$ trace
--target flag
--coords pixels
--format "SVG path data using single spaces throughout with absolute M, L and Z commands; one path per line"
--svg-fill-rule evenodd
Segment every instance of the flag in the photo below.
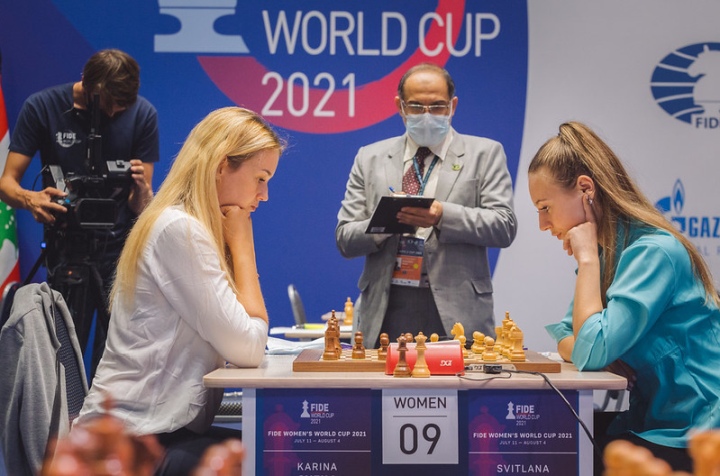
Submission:
M 14 209 L 0 200 L 0 299 L 4 299 L 7 291 L 12 283 L 20 281 L 19 254 L 18 250 L 17 227 Z M 9 148 L 10 137 L 4 98 L 1 83 L 0 85 L 0 171 L 4 170 L 6 160 Z

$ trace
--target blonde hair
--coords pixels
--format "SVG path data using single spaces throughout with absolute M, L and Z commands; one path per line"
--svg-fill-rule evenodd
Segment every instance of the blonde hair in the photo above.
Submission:
M 269 150 L 284 151 L 285 143 L 259 115 L 249 110 L 237 107 L 227 107 L 213 111 L 194 127 L 188 136 L 158 192 L 140 216 L 130 232 L 119 259 L 110 299 L 110 304 L 120 293 L 128 303 L 133 299 L 141 255 L 155 222 L 166 208 L 181 204 L 187 213 L 198 220 L 207 230 L 212 238 L 222 266 L 232 288 L 236 291 L 232 270 L 232 262 L 226 249 L 222 226 L 222 216 L 217 194 L 216 177 L 218 168 L 225 159 L 231 168 L 237 168 L 243 162 L 259 152 Z
M 607 290 L 613 280 L 617 265 L 616 251 L 618 243 L 617 227 L 620 223 L 629 224 L 637 222 L 666 231 L 674 236 L 687 250 L 696 276 L 702 281 L 706 294 L 706 300 L 711 299 L 718 305 L 720 301 L 709 268 L 699 253 L 688 239 L 676 230 L 674 226 L 653 206 L 630 177 L 622 163 L 609 147 L 586 125 L 576 122 L 567 122 L 560 126 L 558 135 L 548 140 L 538 151 L 529 165 L 528 173 L 538 172 L 541 168 L 547 170 L 558 184 L 567 189 L 574 187 L 579 176 L 586 175 L 592 178 L 596 186 L 594 199 L 602 209 L 602 217 L 598 224 L 598 240 L 605 258 L 605 264 L 601 282 L 601 291 L 604 303 Z

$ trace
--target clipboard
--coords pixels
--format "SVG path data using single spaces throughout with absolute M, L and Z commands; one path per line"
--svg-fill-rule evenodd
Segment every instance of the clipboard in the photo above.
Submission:
M 418 227 L 412 225 L 402 224 L 398 222 L 396 216 L 402 207 L 411 207 L 430 208 L 435 198 L 416 195 L 393 195 L 391 196 L 383 196 L 380 201 L 371 218 L 365 233 L 368 234 L 391 234 L 414 233 Z

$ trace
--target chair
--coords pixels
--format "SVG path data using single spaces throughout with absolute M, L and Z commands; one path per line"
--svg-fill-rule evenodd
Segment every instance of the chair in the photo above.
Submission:
M 48 443 L 54 438 L 63 436 L 69 432 L 70 426 L 80 410 L 88 390 L 80 349 L 71 315 L 60 293 L 50 289 L 47 283 L 34 283 L 20 287 L 15 294 L 9 318 L 0 331 L 0 391 L 0 425 L 5 429 L 0 437 L 7 471 L 11 475 L 38 474 L 46 455 Z
M 235 389 L 237 390 L 226 391 L 224 392 L 222 401 L 214 419 L 214 424 L 220 424 L 220 426 L 237 427 L 241 430 L 242 416 L 242 389 Z
M 595 411 L 612 411 L 617 412 L 621 411 L 626 391 L 624 390 L 606 390 L 603 402 Z M 615 408 L 612 410 L 608 410 L 611 400 L 615 400 Z
M 0 329 L 4 326 L 8 319 L 9 319 L 13 300 L 16 292 L 21 286 L 21 283 L 13 282 L 6 287 L 4 293 L 2 300 L 0 315 Z
M 305 311 L 299 294 L 293 283 L 288 286 L 288 294 L 296 326 L 301 327 L 305 325 L 307 321 Z

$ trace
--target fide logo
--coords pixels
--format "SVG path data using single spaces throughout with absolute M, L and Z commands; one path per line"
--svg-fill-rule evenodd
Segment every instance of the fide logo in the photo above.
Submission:
M 507 405 L 507 412 L 505 418 L 507 420 L 515 420 L 518 426 L 523 426 L 526 424 L 522 421 L 535 420 L 541 419 L 535 404 L 525 404 L 509 401 Z
M 310 418 L 310 413 L 308 412 L 309 402 L 306 400 L 305 399 L 302 403 L 302 412 L 300 416 L 302 418 Z
M 671 52 L 658 63 L 653 72 L 650 86 L 652 94 L 658 105 L 672 117 L 691 125 L 697 129 L 712 130 L 720 130 L 720 43 L 713 42 L 688 45 Z
M 514 412 L 514 408 L 515 406 L 514 404 L 511 400 L 507 405 L 507 414 L 505 418 L 505 419 L 509 419 L 514 420 L 516 419 Z
M 69 131 L 59 131 L 55 133 L 56 142 L 59 146 L 63 148 L 69 148 L 76 144 L 80 144 L 81 142 L 76 136 L 75 132 Z
M 335 417 L 335 414 L 331 410 L 329 403 L 312 403 L 304 400 L 301 406 L 302 410 L 299 418 L 309 418 L 318 424 L 319 419 L 331 419 Z

